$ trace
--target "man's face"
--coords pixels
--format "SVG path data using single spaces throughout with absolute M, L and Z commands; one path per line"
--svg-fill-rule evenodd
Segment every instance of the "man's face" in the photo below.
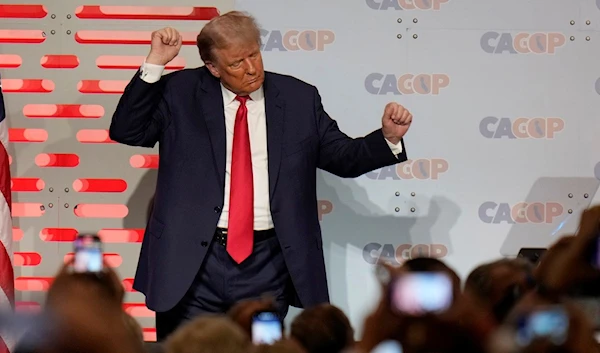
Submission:
M 214 52 L 215 62 L 207 62 L 207 66 L 213 75 L 221 80 L 222 84 L 237 95 L 248 95 L 260 88 L 264 81 L 264 72 L 262 58 L 259 44 L 254 42 L 249 43 L 235 44 L 225 49 L 216 49 Z

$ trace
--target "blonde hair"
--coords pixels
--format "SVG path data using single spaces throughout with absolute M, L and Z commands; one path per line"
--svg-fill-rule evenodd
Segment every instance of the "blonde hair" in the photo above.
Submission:
M 282 340 L 274 343 L 270 345 L 261 344 L 256 346 L 252 353 L 305 353 L 305 350 L 297 342 L 290 340 Z
M 128 314 L 124 312 L 124 314 L 123 312 L 125 324 L 126 326 L 129 330 L 139 341 L 144 342 L 143 330 L 141 326 L 137 320 L 135 318 Z
M 166 345 L 166 353 L 246 353 L 250 346 L 250 338 L 241 328 L 226 317 L 218 316 L 205 316 L 194 319 L 175 331 L 167 340 Z
M 238 11 L 232 11 L 214 18 L 205 25 L 197 37 L 197 45 L 201 58 L 205 62 L 215 62 L 214 49 L 224 49 L 233 44 L 255 42 L 261 45 L 261 39 L 259 26 L 253 17 L 246 13 Z

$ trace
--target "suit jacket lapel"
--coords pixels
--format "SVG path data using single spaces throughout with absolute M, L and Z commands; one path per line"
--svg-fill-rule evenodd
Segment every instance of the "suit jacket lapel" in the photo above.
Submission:
M 199 89 L 197 91 L 198 96 L 196 101 L 200 104 L 199 111 L 201 111 L 205 120 L 212 149 L 216 172 L 222 192 L 224 192 L 226 156 L 226 132 L 223 99 L 219 80 L 214 78 L 206 68 L 203 68 L 201 72 L 202 76 Z
M 279 96 L 279 89 L 273 84 L 269 73 L 265 73 L 264 91 L 267 128 L 268 169 L 269 173 L 269 191 L 271 201 L 276 186 L 280 168 L 282 153 L 284 118 L 284 102 Z
M 222 93 L 219 81 L 213 77 L 204 67 L 201 72 L 202 76 L 200 87 L 197 91 L 199 106 L 199 110 L 203 114 L 209 134 L 217 176 L 219 181 L 219 185 L 224 193 L 226 153 L 226 137 L 225 118 Z M 282 155 L 284 116 L 284 102 L 279 96 L 279 90 L 269 78 L 269 73 L 265 73 L 264 93 L 265 97 L 265 107 L 267 127 L 268 168 L 269 174 L 269 195 L 272 200 L 279 173 Z

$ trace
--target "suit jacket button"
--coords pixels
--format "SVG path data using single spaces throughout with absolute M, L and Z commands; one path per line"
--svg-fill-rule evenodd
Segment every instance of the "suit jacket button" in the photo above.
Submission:
M 201 244 L 202 247 L 207 247 L 208 246 L 208 242 L 206 241 L 202 241 Z
M 215 207 L 214 208 L 214 212 L 217 213 L 221 212 L 221 207 L 217 206 Z

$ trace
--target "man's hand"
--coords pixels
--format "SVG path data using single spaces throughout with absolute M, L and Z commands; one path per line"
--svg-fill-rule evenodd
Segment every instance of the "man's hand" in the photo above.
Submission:
M 388 340 L 399 340 L 405 327 L 406 322 L 406 318 L 402 315 L 392 312 L 391 305 L 391 291 L 389 286 L 393 285 L 393 281 L 399 276 L 406 272 L 406 269 L 402 267 L 396 267 L 380 260 L 378 274 L 382 295 L 376 310 L 367 317 L 364 321 L 362 338 L 356 344 L 356 350 L 361 353 L 365 353 L 370 352 L 381 343 Z
M 565 293 L 583 283 L 588 283 L 600 280 L 600 271 L 597 267 L 592 265 L 593 260 L 589 255 L 596 251 L 598 236 L 600 229 L 600 206 L 597 205 L 586 210 L 582 213 L 578 231 L 576 235 L 562 238 L 552 246 L 548 250 L 540 260 L 540 263 L 535 273 L 537 281 L 542 284 L 549 290 L 557 294 Z
M 183 39 L 179 32 L 172 28 L 168 27 L 152 32 L 151 38 L 151 49 L 149 54 L 146 59 L 146 63 L 165 66 L 179 54 Z
M 401 139 L 406 133 L 411 125 L 413 116 L 408 110 L 398 103 L 388 103 L 385 108 L 382 119 L 382 129 L 384 137 L 390 142 L 394 144 L 399 143 Z

